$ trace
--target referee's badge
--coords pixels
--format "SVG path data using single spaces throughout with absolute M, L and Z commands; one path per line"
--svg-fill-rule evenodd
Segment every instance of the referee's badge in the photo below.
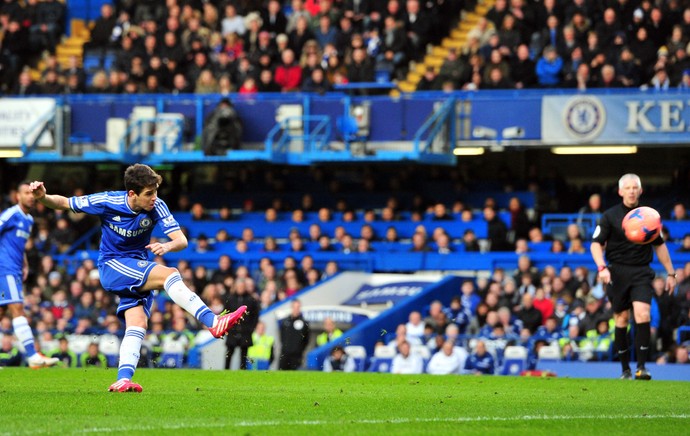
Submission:
M 600 227 L 601 226 L 597 225 L 593 233 L 592 238 L 594 239 L 598 237 L 600 233 Z

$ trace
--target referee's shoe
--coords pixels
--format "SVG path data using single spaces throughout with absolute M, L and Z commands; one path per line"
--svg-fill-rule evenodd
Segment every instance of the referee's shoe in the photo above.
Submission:
M 643 367 L 644 368 L 638 368 L 635 374 L 635 379 L 638 380 L 651 380 L 652 377 L 650 373 L 647 369 Z

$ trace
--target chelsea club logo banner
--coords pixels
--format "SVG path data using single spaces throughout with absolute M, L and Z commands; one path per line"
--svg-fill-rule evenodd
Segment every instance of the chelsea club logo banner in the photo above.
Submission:
M 542 97 L 542 117 L 541 130 L 543 143 L 553 145 L 584 144 L 625 144 L 656 143 L 686 143 L 690 129 L 690 95 L 666 93 L 637 94 L 548 96 Z

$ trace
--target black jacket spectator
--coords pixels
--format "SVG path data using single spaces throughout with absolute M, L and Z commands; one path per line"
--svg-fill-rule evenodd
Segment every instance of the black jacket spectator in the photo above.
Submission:
M 353 50 L 352 61 L 347 68 L 347 78 L 350 83 L 357 82 L 370 82 L 374 80 L 374 68 L 363 47 Z
M 284 13 L 282 12 L 280 2 L 277 0 L 270 0 L 267 7 L 262 10 L 261 17 L 263 21 L 262 30 L 270 33 L 272 37 L 273 37 L 286 32 L 287 23 L 287 19 Z
M 101 7 L 101 15 L 95 22 L 90 32 L 91 40 L 85 44 L 85 49 L 96 48 L 104 48 L 110 46 L 112 33 L 117 21 L 117 17 L 114 15 L 112 6 L 109 4 L 103 4 Z
M 416 60 L 421 58 L 426 52 L 426 45 L 429 41 L 432 30 L 431 23 L 431 19 L 427 13 L 419 8 L 419 2 L 408 2 L 408 9 L 404 21 L 404 26 L 408 37 L 409 49 L 408 55 L 410 59 Z
M 505 251 L 510 249 L 507 239 L 507 235 L 508 231 L 507 226 L 496 213 L 494 209 L 490 207 L 484 207 L 484 217 L 488 226 L 488 239 L 491 245 L 490 248 L 491 251 Z
M 226 357 L 226 369 L 230 369 L 230 364 L 235 348 L 240 347 L 241 352 L 240 369 L 246 369 L 247 350 L 253 344 L 252 335 L 259 319 L 260 306 L 257 300 L 250 294 L 246 291 L 246 283 L 237 284 L 235 292 L 230 294 L 226 299 L 224 305 L 225 309 L 229 311 L 233 311 L 243 305 L 247 306 L 243 321 L 238 324 L 230 330 L 226 338 L 226 343 L 228 350 Z

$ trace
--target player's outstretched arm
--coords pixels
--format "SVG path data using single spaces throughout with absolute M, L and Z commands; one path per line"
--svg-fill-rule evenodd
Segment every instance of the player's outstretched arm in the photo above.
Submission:
M 171 240 L 165 243 L 155 242 L 146 246 L 146 248 L 156 255 L 163 255 L 169 252 L 176 252 L 182 250 L 188 246 L 188 242 L 186 237 L 181 230 L 177 230 L 172 232 L 167 235 Z
M 68 198 L 63 196 L 54 194 L 52 195 L 48 195 L 43 182 L 39 181 L 34 181 L 29 185 L 34 198 L 42 204 L 52 209 L 65 210 L 69 210 L 70 208 Z

